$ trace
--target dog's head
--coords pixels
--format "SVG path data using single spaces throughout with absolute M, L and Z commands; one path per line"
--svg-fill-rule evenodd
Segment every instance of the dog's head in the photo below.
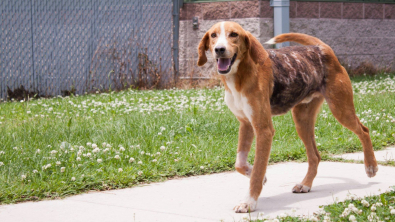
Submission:
M 220 22 L 211 27 L 204 35 L 198 47 L 198 52 L 199 56 L 197 66 L 202 66 L 207 62 L 206 51 L 210 50 L 217 64 L 217 70 L 219 74 L 227 74 L 236 73 L 239 63 L 244 59 L 248 59 L 250 58 L 256 63 L 260 62 L 263 58 L 261 57 L 266 53 L 256 38 L 252 36 L 249 32 L 244 30 L 240 25 L 234 22 Z

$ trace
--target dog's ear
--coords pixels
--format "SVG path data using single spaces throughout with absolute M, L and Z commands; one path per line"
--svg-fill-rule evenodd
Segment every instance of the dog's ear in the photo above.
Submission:
M 266 59 L 268 58 L 268 54 L 261 44 L 260 43 L 250 32 L 246 31 L 245 41 L 246 47 L 248 51 L 250 56 L 255 63 L 263 64 Z
M 207 31 L 201 40 L 198 47 L 198 60 L 197 64 L 198 66 L 202 66 L 207 62 L 206 51 L 208 50 L 209 46 L 208 47 L 209 34 Z

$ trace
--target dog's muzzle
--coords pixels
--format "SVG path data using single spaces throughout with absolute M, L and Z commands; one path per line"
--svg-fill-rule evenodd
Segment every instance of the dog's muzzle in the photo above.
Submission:
M 232 58 L 218 58 L 217 60 L 217 64 L 218 72 L 221 74 L 226 74 L 230 71 L 233 64 L 237 57 L 237 53 L 236 52 Z

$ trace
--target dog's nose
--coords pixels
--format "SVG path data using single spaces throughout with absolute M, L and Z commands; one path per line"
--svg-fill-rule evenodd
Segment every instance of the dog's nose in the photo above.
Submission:
M 220 47 L 216 47 L 215 49 L 215 53 L 218 55 L 223 55 L 226 49 L 225 47 L 221 46 Z

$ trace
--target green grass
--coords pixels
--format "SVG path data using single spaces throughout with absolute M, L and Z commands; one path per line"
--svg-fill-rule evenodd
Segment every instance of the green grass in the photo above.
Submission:
M 347 199 L 343 202 L 336 202 L 330 205 L 322 206 L 320 211 L 311 216 L 300 217 L 290 216 L 288 214 L 284 214 L 275 218 L 269 218 L 261 217 L 264 219 L 250 220 L 255 222 L 272 221 L 284 222 L 299 222 L 303 221 L 306 222 L 321 221 L 325 222 L 334 221 L 345 221 L 343 222 L 354 221 L 395 221 L 395 186 L 389 191 L 387 191 L 379 195 L 375 195 L 362 198 L 349 193 Z
M 33 100 L 26 102 L 6 102 L 0 104 L 0 203 L 5 204 L 23 201 L 62 197 L 90 190 L 105 190 L 133 186 L 137 184 L 163 180 L 170 177 L 196 175 L 233 170 L 236 155 L 238 123 L 223 101 L 224 89 L 219 87 L 214 89 L 194 90 L 128 91 L 59 98 Z M 354 100 L 358 115 L 370 129 L 373 144 L 376 150 L 395 142 L 395 75 L 381 75 L 376 77 L 357 78 L 353 83 L 355 92 Z M 318 147 L 323 157 L 329 159 L 331 154 L 362 151 L 358 137 L 337 123 L 325 103 L 316 125 L 316 131 Z M 290 113 L 286 115 L 274 117 L 273 121 L 276 130 L 270 159 L 271 163 L 291 160 L 306 161 L 305 148 L 296 133 Z M 252 162 L 254 155 L 254 147 L 248 159 Z M 95 150 L 89 143 L 97 144 L 99 150 Z M 103 142 L 110 145 L 103 146 Z

